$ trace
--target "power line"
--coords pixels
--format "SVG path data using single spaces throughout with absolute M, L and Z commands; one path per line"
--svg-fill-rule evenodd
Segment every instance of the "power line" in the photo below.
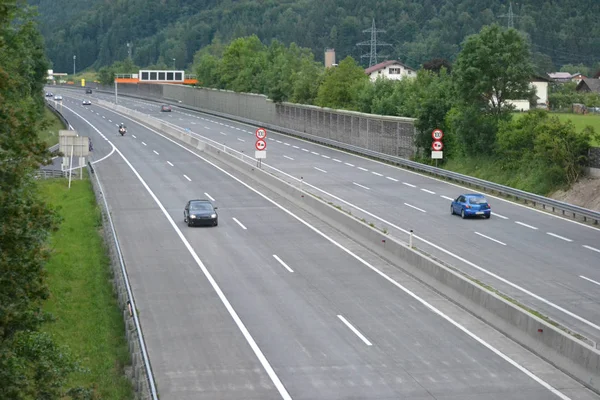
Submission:
M 361 58 L 369 58 L 369 67 L 370 67 L 378 63 L 377 58 L 377 46 L 392 46 L 391 44 L 382 42 L 377 43 L 377 33 L 385 33 L 385 30 L 380 29 L 376 29 L 375 23 L 375 19 L 373 17 L 372 23 L 372 27 L 369 29 L 363 30 L 363 33 L 371 33 L 371 39 L 368 41 L 361 42 L 356 45 L 359 46 L 370 46 L 370 50 L 369 54 L 361 55 Z
M 513 13 L 512 2 L 510 2 L 509 5 L 509 9 L 507 14 L 500 15 L 499 18 L 507 18 L 508 20 L 508 27 L 509 29 L 514 28 L 514 18 L 519 18 L 519 16 L 518 16 Z

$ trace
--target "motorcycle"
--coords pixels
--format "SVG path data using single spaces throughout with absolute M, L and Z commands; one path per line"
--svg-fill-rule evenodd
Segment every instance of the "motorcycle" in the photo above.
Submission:
M 122 135 L 120 136 L 124 136 L 124 135 L 126 132 L 126 128 L 121 127 L 120 129 L 119 127 L 119 133 Z

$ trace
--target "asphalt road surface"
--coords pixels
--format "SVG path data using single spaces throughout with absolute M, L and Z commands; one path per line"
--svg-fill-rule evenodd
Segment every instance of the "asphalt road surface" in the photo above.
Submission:
M 81 106 L 81 98 L 64 91 L 63 112 L 80 135 L 91 136 L 95 146 L 92 159 L 106 192 L 138 308 L 161 399 L 445 399 L 592 399 L 596 397 L 577 383 L 394 268 L 265 189 L 238 181 L 224 169 L 143 127 L 99 106 Z M 219 207 L 219 226 L 214 228 L 188 228 L 183 222 L 183 206 L 190 198 L 208 198 Z M 331 154 L 342 162 L 323 173 L 322 182 L 305 167 L 307 181 L 361 200 L 344 179 L 359 179 L 354 175 L 344 173 L 343 160 L 357 161 L 349 156 Z M 290 162 L 313 156 L 322 163 L 328 162 L 326 149 L 319 148 L 319 156 L 300 150 L 294 155 L 282 139 L 275 138 L 290 150 Z M 386 190 L 374 177 L 358 182 L 377 192 Z M 371 193 L 364 197 L 367 207 L 381 207 L 382 198 Z M 252 141 L 252 136 L 234 127 L 227 131 L 237 139 Z M 467 235 L 466 221 L 440 222 L 440 228 L 454 222 L 460 235 Z M 431 195 L 425 207 L 432 211 L 418 216 L 425 223 L 432 213 L 435 195 Z M 125 138 L 117 134 L 117 123 L 124 121 L 129 127 Z M 387 216 L 409 217 L 397 211 L 398 206 Z M 219 132 L 209 121 L 197 122 Z M 338 182 L 326 182 L 334 172 Z M 483 221 L 498 224 L 511 220 Z M 180 118 L 176 112 L 165 118 Z
M 450 201 L 458 195 L 474 191 L 384 164 L 308 142 L 269 132 L 267 140 L 267 158 L 264 163 L 305 182 L 317 194 L 328 193 L 338 198 L 338 205 L 351 204 L 367 212 L 367 219 L 387 228 L 394 235 L 406 241 L 406 231 L 413 229 L 417 238 L 415 245 L 558 321 L 592 340 L 600 342 L 600 229 L 489 196 L 493 214 L 490 220 L 464 220 L 450 214 Z M 219 142 L 250 155 L 254 155 L 255 127 L 173 106 L 173 113 L 160 113 L 160 104 L 123 97 L 119 97 L 119 104 L 171 122 L 196 134 Z M 95 93 L 96 97 L 115 102 L 113 95 Z

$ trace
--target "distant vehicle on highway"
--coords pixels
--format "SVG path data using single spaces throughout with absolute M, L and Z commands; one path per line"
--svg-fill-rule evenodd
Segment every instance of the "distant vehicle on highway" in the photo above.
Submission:
M 195 225 L 218 226 L 218 215 L 216 211 L 218 207 L 214 207 L 209 200 L 201 199 L 197 199 L 188 201 L 184 209 L 184 221 L 190 227 Z
M 161 108 L 161 112 L 171 112 L 172 110 L 171 111 L 171 106 L 167 105 L 162 105 Z
M 92 94 L 92 89 L 88 89 L 90 88 L 86 89 L 85 93 L 88 94 Z
M 52 97 L 54 96 L 52 92 L 46 92 L 45 96 L 48 97 Z
M 54 98 L 54 100 L 58 101 L 62 101 L 63 99 L 64 98 L 60 95 L 55 95 Z
M 451 204 L 451 214 L 453 215 L 457 214 L 463 218 L 478 216 L 482 216 L 488 220 L 491 216 L 491 208 L 485 196 L 478 194 L 464 194 L 457 197 Z
M 82 105 L 91 105 L 91 101 L 89 100 L 83 100 L 82 103 Z

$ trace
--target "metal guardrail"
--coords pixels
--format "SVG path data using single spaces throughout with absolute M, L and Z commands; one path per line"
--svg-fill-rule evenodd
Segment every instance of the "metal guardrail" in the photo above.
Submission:
M 41 179 L 62 178 L 66 177 L 67 175 L 66 171 L 51 169 L 37 169 L 39 170 L 35 170 L 33 174 L 35 178 Z
M 47 99 L 46 104 L 49 108 L 61 121 L 67 129 L 72 130 L 72 127 L 66 118 L 53 106 L 49 100 L 48 101 Z
M 181 108 L 198 111 L 209 114 L 256 126 L 262 126 L 273 131 L 308 140 L 384 161 L 419 172 L 423 172 L 441 178 L 451 180 L 479 188 L 522 201 L 526 204 L 531 204 L 535 207 L 540 206 L 545 210 L 549 209 L 553 212 L 560 211 L 563 215 L 575 218 L 580 217 L 585 221 L 598 225 L 600 221 L 600 212 L 581 207 L 524 191 L 488 181 L 420 163 L 399 157 L 370 150 L 360 147 L 308 134 L 287 128 L 275 126 L 236 116 L 186 105 L 175 99 L 164 99 L 158 100 L 144 97 L 121 94 L 121 96 L 141 99 L 158 103 L 170 103 Z
M 143 335 L 137 309 L 135 305 L 133 294 L 126 270 L 123 257 L 107 201 L 101 184 L 98 175 L 88 160 L 87 166 L 90 173 L 95 176 L 96 181 L 102 197 L 105 214 L 110 226 L 112 236 L 114 241 L 121 270 L 127 293 L 128 304 L 130 313 L 133 318 L 138 341 L 147 378 L 147 382 L 150 393 L 149 395 L 152 400 L 158 400 L 158 395 L 146 345 Z M 36 171 L 36 175 L 40 174 L 43 176 L 50 173 L 55 173 L 63 177 L 67 176 L 68 171 L 50 170 L 45 170 L 41 169 Z M 72 127 L 61 113 L 51 106 L 49 107 L 66 123 L 70 130 Z M 84 165 L 77 168 L 85 168 L 87 165 Z

